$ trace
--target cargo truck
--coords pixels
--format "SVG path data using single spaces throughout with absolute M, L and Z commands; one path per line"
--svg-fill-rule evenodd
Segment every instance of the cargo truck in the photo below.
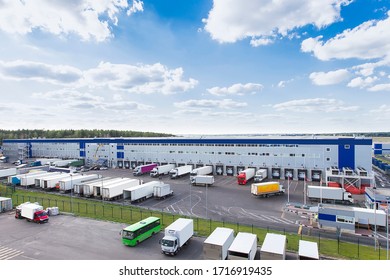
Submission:
M 353 199 L 351 193 L 347 192 L 342 188 L 329 187 L 325 186 L 309 186 L 311 185 L 307 186 L 307 197 L 311 200 L 316 201 L 320 201 L 324 202 L 328 201 L 335 202 L 340 202 L 353 203 Z
M 130 180 L 126 180 L 105 186 L 102 189 L 102 199 L 105 200 L 111 200 L 115 199 L 120 198 L 123 196 L 124 190 L 133 187 L 139 186 L 140 182 L 138 179 L 128 179 Z
M 285 191 L 282 185 L 281 185 L 277 182 L 267 182 L 263 183 L 253 183 L 251 186 L 251 193 L 256 196 L 265 197 L 267 197 L 271 195 L 280 195 L 285 193 Z
M 211 186 L 214 182 L 214 176 L 204 175 L 195 175 L 197 176 L 192 176 L 190 177 L 190 181 L 192 185 L 196 185 Z
M 163 165 L 154 167 L 150 173 L 150 176 L 153 177 L 158 177 L 160 176 L 169 174 L 170 171 L 174 168 L 175 168 L 175 164 L 165 164 L 167 165 Z
M 234 239 L 234 230 L 229 228 L 217 227 L 209 237 L 204 241 L 203 248 L 203 255 L 204 259 L 213 260 L 226 260 L 228 256 L 228 250 L 232 243 Z
M 78 161 L 77 159 L 72 159 L 70 160 L 60 160 L 52 162 L 52 166 L 59 167 L 66 167 L 73 162 Z
M 74 184 L 76 184 L 96 179 L 100 177 L 100 175 L 96 174 L 89 174 L 87 175 L 71 175 L 71 177 L 69 178 L 65 178 L 59 181 L 58 185 L 60 192 L 66 192 L 73 189 L 74 188 Z
M 255 177 L 255 169 L 253 168 L 248 168 L 244 170 L 239 172 L 239 174 L 237 176 L 237 181 L 239 185 L 246 185 L 248 181 Z
M 261 247 L 260 254 L 260 259 L 263 260 L 285 260 L 286 254 L 286 249 L 287 239 L 285 235 L 271 233 L 267 233 L 263 243 Z
M 152 164 L 141 165 L 134 168 L 133 173 L 134 176 L 139 176 L 146 173 L 150 172 L 154 169 L 153 168 L 157 167 L 157 165 L 156 163 L 152 163 Z
M 254 182 L 257 183 L 259 183 L 265 180 L 266 178 L 267 180 L 268 174 L 268 170 L 266 169 L 258 169 L 260 170 L 256 171 L 254 178 Z
M 228 250 L 228 259 L 231 260 L 254 260 L 257 250 L 257 235 L 249 233 L 243 232 L 239 232 L 233 242 L 230 246 Z
M 202 167 L 201 167 L 194 169 L 190 172 L 190 179 L 191 179 L 196 176 L 201 175 L 207 175 L 212 174 L 213 170 L 213 167 L 211 166 L 204 166 Z
M 193 220 L 191 219 L 179 218 L 165 229 L 165 235 L 160 241 L 162 253 L 167 254 L 176 255 L 179 250 L 188 242 L 193 235 L 194 232 L 193 227 Z
M 10 168 L 6 169 L 0 169 L 0 178 L 3 178 L 15 175 L 17 174 L 17 169 L 15 168 Z
M 26 218 L 28 222 L 29 221 L 32 221 L 38 223 L 44 223 L 49 221 L 49 218 L 46 212 L 46 211 L 43 210 L 43 206 L 40 205 L 36 203 L 32 203 L 26 202 L 16 207 L 15 218 L 20 219 Z
M 123 190 L 123 197 L 124 199 L 128 199 L 132 202 L 136 202 L 144 200 L 149 198 L 153 196 L 154 192 L 154 187 L 157 186 L 162 185 L 163 183 L 159 181 L 150 181 L 152 182 L 145 183 L 137 186 L 131 187 L 128 188 Z
M 173 190 L 172 190 L 170 185 L 162 183 L 163 184 L 155 185 L 153 191 L 153 196 L 158 199 L 164 199 L 169 196 L 173 195 Z
M 40 187 L 42 182 L 42 186 L 43 184 L 43 179 L 46 178 L 53 177 L 54 175 L 58 175 L 62 173 L 58 172 L 48 172 L 45 174 L 41 174 L 38 178 L 37 176 L 34 180 L 34 186 L 36 187 Z
M 177 167 L 173 169 L 169 172 L 171 180 L 172 179 L 178 178 L 180 177 L 189 174 L 192 170 L 193 169 L 192 165 L 185 165 L 183 166 Z
M 352 207 L 354 213 L 355 223 L 360 224 L 365 224 L 370 225 L 373 230 L 375 227 L 375 225 L 384 229 L 386 228 L 387 222 L 387 216 L 385 211 L 383 210 L 379 210 L 356 207 Z

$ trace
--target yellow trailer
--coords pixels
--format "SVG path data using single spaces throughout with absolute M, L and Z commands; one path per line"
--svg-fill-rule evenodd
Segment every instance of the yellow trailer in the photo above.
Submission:
M 253 183 L 251 186 L 251 193 L 256 196 L 262 196 L 267 197 L 270 195 L 277 195 L 284 194 L 285 191 L 282 185 L 281 185 L 277 182 L 267 182 L 263 183 Z

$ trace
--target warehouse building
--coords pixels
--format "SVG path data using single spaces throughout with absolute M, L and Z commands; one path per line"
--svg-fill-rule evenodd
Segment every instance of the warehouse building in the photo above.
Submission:
M 161 164 L 174 163 L 180 165 L 190 164 L 196 167 L 210 164 L 214 169 L 214 174 L 221 175 L 234 175 L 245 168 L 252 167 L 257 169 L 266 167 L 273 179 L 283 178 L 288 174 L 292 174 L 294 179 L 321 180 L 325 175 L 325 170 L 336 167 L 340 169 L 347 167 L 352 169 L 363 168 L 371 173 L 372 138 L 312 137 L 208 137 L 189 138 L 174 137 L 170 138 L 97 138 L 63 139 L 33 139 L 3 140 L 3 153 L 13 159 L 19 159 L 48 157 L 71 158 L 82 158 L 89 164 L 105 162 L 109 167 L 124 168 L 133 168 L 139 165 L 154 162 Z
M 373 146 L 373 154 L 376 155 L 390 155 L 390 143 L 386 142 L 387 143 L 374 143 Z

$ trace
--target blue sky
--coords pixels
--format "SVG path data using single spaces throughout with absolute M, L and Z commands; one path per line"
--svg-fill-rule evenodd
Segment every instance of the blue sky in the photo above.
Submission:
M 373 0 L 274 1 L 266 0 L 143 0 L 108 0 L 100 1 L 86 0 L 64 1 L 35 0 L 25 1 L 3 0 L 0 5 L 0 85 L 2 96 L 0 103 L 0 127 L 7 129 L 32 128 L 46 129 L 93 128 L 151 131 L 179 134 L 318 133 L 389 131 L 390 115 L 390 5 L 389 1 Z

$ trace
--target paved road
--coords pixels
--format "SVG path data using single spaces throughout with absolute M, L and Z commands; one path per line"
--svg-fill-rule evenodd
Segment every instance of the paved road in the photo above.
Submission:
M 108 222 L 70 216 L 60 215 L 51 217 L 49 223 L 43 224 L 30 223 L 24 220 L 16 220 L 11 213 L 0 214 L 0 227 L 2 230 L 2 237 L 0 240 L 0 260 L 4 259 L 25 260 L 70 260 L 203 260 L 203 250 L 202 252 L 204 238 L 194 237 L 191 240 L 176 256 L 168 256 L 161 254 L 159 241 L 163 236 L 162 232 L 148 239 L 135 247 L 129 247 L 122 245 L 119 233 L 122 228 L 127 225 L 118 223 Z M 287 259 L 296 259 L 296 255 L 288 252 Z M 259 249 L 256 257 L 259 259 Z

